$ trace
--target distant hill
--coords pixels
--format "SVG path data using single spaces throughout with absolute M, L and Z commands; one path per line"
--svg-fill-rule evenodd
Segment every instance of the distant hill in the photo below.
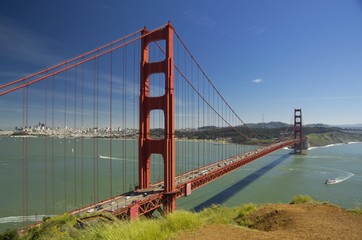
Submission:
M 267 144 L 276 141 L 282 137 L 293 136 L 293 125 L 281 122 L 270 122 L 268 123 L 250 123 L 245 126 L 229 127 L 224 127 L 222 128 L 214 126 L 207 126 L 196 129 L 190 129 L 176 130 L 176 137 L 185 139 L 216 140 L 242 144 Z M 308 138 L 311 146 L 322 146 L 337 143 L 345 143 L 358 141 L 362 141 L 362 131 L 350 130 L 350 128 L 343 128 L 335 126 L 331 126 L 320 123 L 315 124 L 310 124 L 303 126 L 303 135 Z
M 303 127 L 319 128 L 329 128 L 334 126 L 330 126 L 326 124 L 318 123 L 316 124 L 308 124 Z
M 346 128 L 362 128 L 362 124 L 347 124 L 343 125 L 335 125 L 335 127 Z
M 287 128 L 289 125 L 285 123 L 281 122 L 270 122 L 268 123 L 252 123 L 246 124 L 249 126 L 247 127 L 254 128 L 266 128 L 270 129 L 277 128 Z

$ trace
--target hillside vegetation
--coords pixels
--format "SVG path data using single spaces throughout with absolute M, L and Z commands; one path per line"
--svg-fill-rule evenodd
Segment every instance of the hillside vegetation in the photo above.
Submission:
M 213 126 L 205 127 L 195 130 L 197 129 L 180 130 L 176 131 L 176 137 L 186 139 L 197 139 L 220 140 L 233 143 L 246 144 L 264 144 L 271 143 L 283 137 L 288 137 L 293 136 L 293 127 L 287 124 L 279 122 L 272 122 L 268 123 L 250 124 L 247 126 L 240 126 L 233 128 L 229 127 L 221 128 Z M 358 142 L 362 141 L 362 131 L 348 132 L 345 129 L 337 127 L 331 127 L 321 124 L 316 125 L 308 125 L 303 127 L 303 135 L 308 138 L 311 146 L 323 146 L 331 144 L 339 143 Z
M 215 205 L 198 213 L 179 211 L 162 218 L 148 220 L 144 218 L 130 222 L 125 222 L 116 220 L 96 223 L 83 229 L 78 227 L 75 216 L 66 215 L 54 217 L 46 220 L 44 224 L 18 236 L 16 231 L 9 231 L 3 234 L 0 239 L 88 239 L 129 239 L 146 240 L 173 239 L 177 240 L 186 239 L 274 239 L 359 239 L 362 234 L 362 209 L 348 211 L 339 207 L 323 203 L 319 203 L 308 196 L 302 195 L 294 198 L 290 204 L 272 204 L 262 205 L 246 204 L 238 207 L 226 208 Z
M 313 146 L 325 146 L 330 144 L 341 143 L 358 142 L 362 142 L 362 134 L 357 134 L 342 132 L 328 132 L 326 133 L 314 133 L 308 134 L 306 135 L 309 140 L 310 145 Z

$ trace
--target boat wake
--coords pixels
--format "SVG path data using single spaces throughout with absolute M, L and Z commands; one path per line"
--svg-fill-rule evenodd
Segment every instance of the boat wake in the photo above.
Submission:
M 45 217 L 51 217 L 55 215 L 30 215 L 28 216 L 14 216 L 4 217 L 0 218 L 0 224 L 7 223 L 13 223 L 28 222 L 26 221 L 33 222 L 39 221 L 41 220 Z
M 325 168 L 328 169 L 333 170 L 340 173 L 338 177 L 332 178 L 330 178 L 326 179 L 324 183 L 327 184 L 335 184 L 340 183 L 350 178 L 355 175 L 353 173 L 341 170 L 330 168 Z
M 340 143 L 330 144 L 323 146 L 309 147 L 308 150 L 310 150 L 322 148 L 328 148 L 332 147 L 339 146 L 347 144 L 357 144 L 362 142 L 348 142 L 346 143 Z
M 127 160 L 125 159 L 114 157 L 105 156 L 101 155 L 98 155 L 98 158 L 103 159 L 118 160 Z

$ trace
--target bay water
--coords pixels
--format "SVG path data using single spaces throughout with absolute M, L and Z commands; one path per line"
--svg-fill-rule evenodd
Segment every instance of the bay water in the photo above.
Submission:
M 118 140 L 96 139 L 30 138 L 0 137 L 0 233 L 7 228 L 21 227 L 26 223 L 30 223 L 43 217 L 62 213 L 133 189 L 137 181 L 137 140 Z M 294 195 L 306 194 L 317 200 L 333 203 L 346 208 L 354 208 L 362 205 L 362 143 L 350 143 L 309 149 L 305 155 L 293 155 L 291 150 L 283 149 L 257 160 L 193 192 L 190 196 L 177 199 L 177 209 L 198 211 L 213 204 L 228 206 L 235 206 L 245 203 L 289 203 Z M 250 147 L 230 144 L 221 144 L 213 142 L 177 141 L 177 170 L 178 174 L 235 154 L 241 150 L 248 151 Z M 151 160 L 152 182 L 160 181 L 163 174 L 162 159 L 157 158 Z M 339 179 L 338 184 L 324 184 L 326 179 Z

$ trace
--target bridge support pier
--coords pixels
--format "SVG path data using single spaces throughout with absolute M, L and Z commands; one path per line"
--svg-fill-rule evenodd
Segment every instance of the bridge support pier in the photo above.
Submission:
M 153 32 L 148 32 L 147 29 L 142 30 L 141 49 L 140 96 L 140 121 L 139 144 L 139 189 L 146 189 L 150 187 L 151 176 L 150 167 L 151 154 L 158 154 L 162 155 L 164 163 L 164 210 L 166 214 L 173 211 L 176 207 L 176 187 L 175 158 L 174 117 L 174 69 L 173 46 L 173 40 L 174 30 L 170 23 L 161 29 Z M 152 110 L 162 110 L 164 114 L 164 139 L 152 139 L 150 135 L 150 114 Z M 149 62 L 149 43 L 165 40 L 166 44 L 166 55 L 164 60 L 157 62 Z M 163 73 L 165 78 L 165 94 L 161 96 L 150 96 L 150 75 L 159 73 Z

